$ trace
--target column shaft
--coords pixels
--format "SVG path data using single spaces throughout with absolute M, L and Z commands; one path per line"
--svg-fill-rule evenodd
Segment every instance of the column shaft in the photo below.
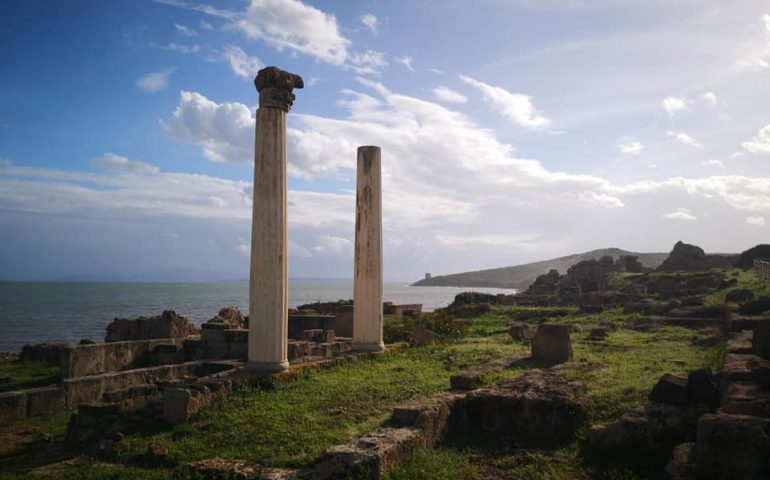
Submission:
M 288 324 L 287 175 L 286 111 L 276 108 L 258 108 L 257 113 L 256 128 L 252 234 L 250 271 L 248 369 L 267 373 L 285 370 L 288 366 L 287 353 Z
M 357 177 L 354 284 L 353 348 L 358 350 L 379 351 L 384 348 L 382 319 L 383 295 L 382 244 L 381 158 L 381 148 L 373 146 L 358 147 L 357 158 Z

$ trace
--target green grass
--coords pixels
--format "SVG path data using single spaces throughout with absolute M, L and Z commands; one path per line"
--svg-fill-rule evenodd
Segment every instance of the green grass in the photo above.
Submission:
M 60 369 L 58 365 L 53 365 L 43 362 L 24 362 L 17 360 L 0 360 L 0 378 L 10 377 L 10 382 L 0 383 L 0 392 L 36 387 L 54 384 L 60 381 Z
M 189 424 L 183 424 L 169 430 L 151 431 L 127 438 L 121 456 L 125 460 L 142 455 L 151 442 L 160 442 L 168 448 L 170 462 L 179 464 L 215 456 L 226 458 L 242 458 L 266 465 L 296 467 L 307 466 L 330 446 L 348 441 L 375 428 L 388 418 L 393 408 L 410 400 L 429 396 L 448 389 L 450 374 L 507 356 L 526 347 L 519 345 L 486 341 L 473 341 L 464 343 L 398 350 L 374 359 L 347 364 L 328 371 L 307 371 L 295 382 L 279 385 L 273 390 L 256 389 L 222 398 L 204 410 Z
M 724 304 L 725 295 L 729 292 L 736 289 L 747 289 L 753 292 L 757 298 L 763 296 L 770 296 L 770 281 L 761 279 L 754 270 L 747 270 L 734 269 L 725 272 L 725 278 L 735 278 L 737 281 L 737 285 L 724 289 L 719 290 L 704 297 L 704 303 L 708 305 Z
M 420 450 L 410 457 L 408 461 L 388 474 L 383 480 L 454 480 L 458 479 L 471 480 L 479 480 L 484 478 L 480 469 L 470 461 L 466 455 L 446 449 L 436 449 L 431 451 Z

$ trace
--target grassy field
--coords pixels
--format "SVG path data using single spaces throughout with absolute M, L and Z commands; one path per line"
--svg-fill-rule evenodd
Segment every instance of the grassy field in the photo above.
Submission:
M 17 360 L 0 360 L 0 379 L 4 378 L 9 381 L 0 382 L 0 392 L 48 385 L 57 383 L 60 379 L 60 369 L 58 365 L 54 365 L 42 362 L 24 362 Z
M 184 478 L 189 472 L 184 465 L 191 461 L 212 457 L 241 458 L 272 466 L 301 467 L 309 465 L 329 446 L 344 443 L 382 424 L 396 405 L 447 390 L 451 374 L 521 352 L 529 352 L 529 345 L 511 342 L 506 327 L 529 308 L 497 307 L 485 315 L 468 321 L 462 341 L 396 350 L 373 359 L 351 363 L 324 371 L 307 371 L 295 382 L 248 390 L 222 398 L 200 412 L 190 422 L 171 428 L 150 422 L 137 433 L 125 438 L 117 455 L 122 464 L 104 465 L 87 459 L 60 478 Z M 651 387 L 665 373 L 684 373 L 704 366 L 719 369 L 723 343 L 716 330 L 666 327 L 644 333 L 624 327 L 639 316 L 616 309 L 590 315 L 576 313 L 547 319 L 553 323 L 573 323 L 580 328 L 572 335 L 574 354 L 568 374 L 585 381 L 593 404 L 590 423 L 610 422 L 631 407 L 644 403 Z M 452 438 L 441 449 L 420 452 L 388 477 L 392 480 L 420 479 L 485 478 L 561 480 L 578 479 L 637 480 L 655 478 L 661 470 L 658 465 L 623 466 L 589 458 L 583 450 L 587 424 L 565 447 L 552 451 L 513 452 L 499 451 L 492 445 L 467 444 Z M 143 465 L 143 455 L 151 444 L 161 444 L 169 450 L 167 461 L 158 468 Z M 618 326 L 603 343 L 587 342 L 588 328 L 608 322 Z M 59 436 L 64 430 L 66 416 L 34 419 L 43 430 Z M 518 375 L 531 364 L 524 361 L 505 371 L 487 377 L 489 381 Z M 31 382 L 44 377 L 40 368 L 26 374 L 14 369 L 14 382 Z M 753 285 L 752 274 L 738 273 L 741 285 Z M 725 291 L 714 294 L 713 299 L 723 298 Z M 756 285 L 758 292 L 767 286 Z

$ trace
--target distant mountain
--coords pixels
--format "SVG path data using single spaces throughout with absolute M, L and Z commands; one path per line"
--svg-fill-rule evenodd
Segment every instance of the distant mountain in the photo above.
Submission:
M 669 253 L 637 253 L 615 248 L 606 248 L 579 254 L 575 254 L 548 260 L 514 266 L 437 276 L 419 281 L 412 284 L 414 286 L 443 286 L 489 288 L 508 288 L 525 289 L 540 275 L 546 273 L 551 269 L 555 269 L 563 274 L 571 266 L 583 260 L 596 259 L 609 255 L 615 258 L 622 255 L 631 255 L 638 256 L 641 263 L 647 268 L 656 268 L 668 257 Z

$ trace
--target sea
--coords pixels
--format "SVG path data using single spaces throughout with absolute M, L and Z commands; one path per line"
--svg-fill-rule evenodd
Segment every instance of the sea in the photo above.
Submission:
M 128 318 L 161 314 L 162 310 L 172 309 L 186 317 L 194 324 L 201 324 L 211 318 L 224 306 L 235 305 L 245 314 L 248 310 L 248 282 L 213 283 L 54 283 L 32 282 L 0 282 L 0 352 L 19 352 L 24 344 L 39 342 L 55 342 L 78 343 L 82 338 L 103 341 L 106 327 L 115 317 Z M 422 304 L 424 310 L 429 311 L 448 305 L 458 293 L 470 290 L 481 292 L 512 294 L 515 290 L 485 288 L 417 287 L 399 283 L 384 283 L 384 300 L 399 304 Z M 289 288 L 289 306 L 293 307 L 312 302 L 351 299 L 353 295 L 353 281 L 307 280 L 291 280 Z

